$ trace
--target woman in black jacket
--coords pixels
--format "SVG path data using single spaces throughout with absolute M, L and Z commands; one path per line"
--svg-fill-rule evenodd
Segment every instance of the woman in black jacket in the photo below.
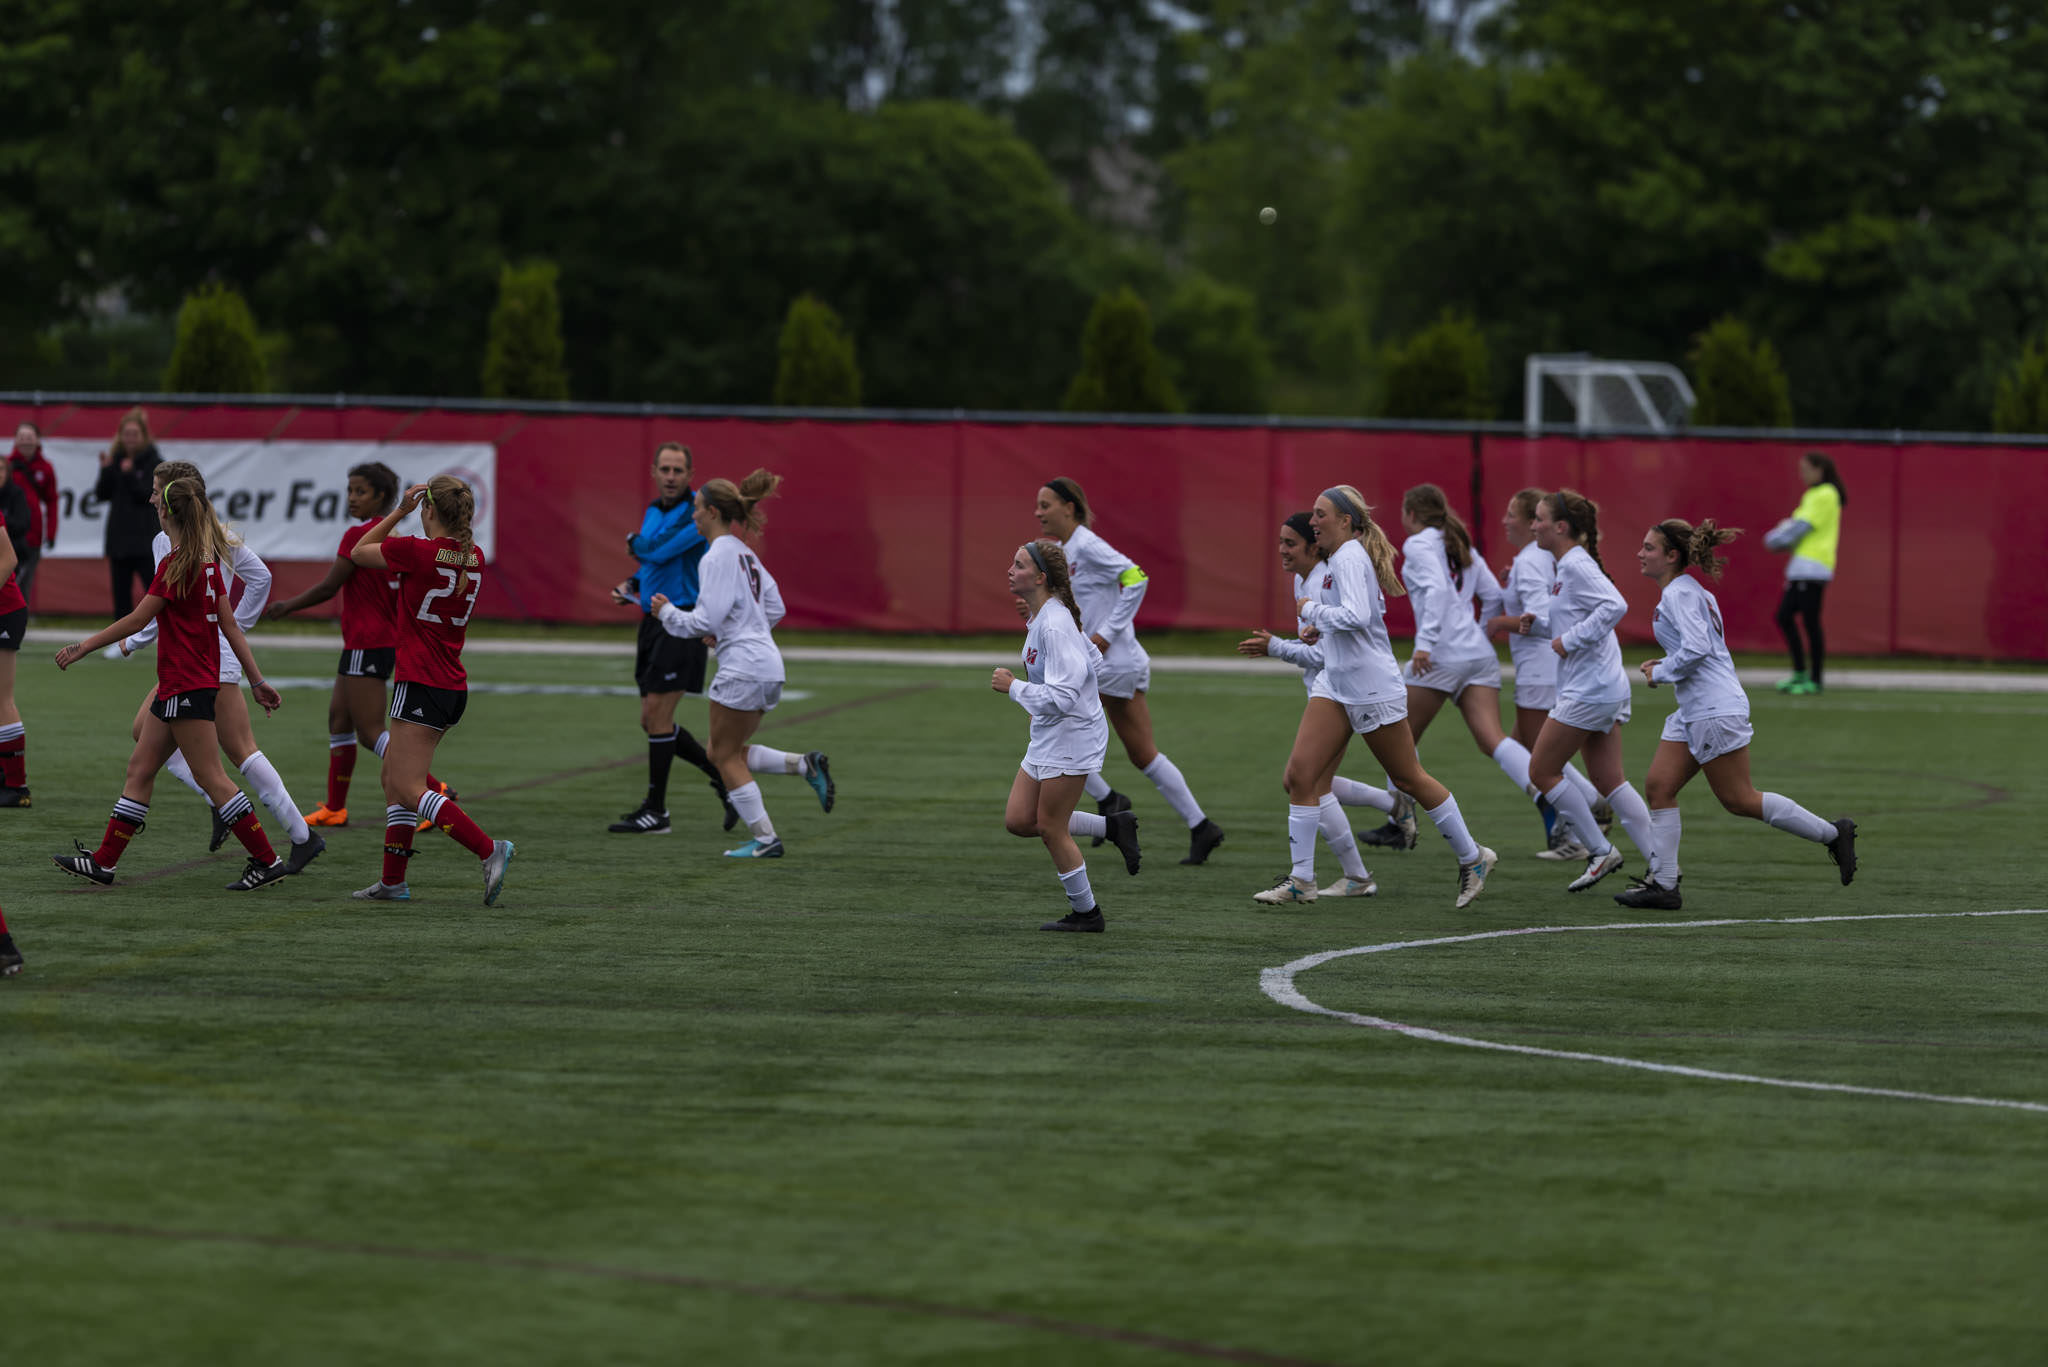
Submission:
M 160 524 L 150 502 L 154 470 L 162 461 L 149 430 L 146 411 L 137 406 L 123 416 L 114 441 L 102 456 L 94 493 L 106 509 L 104 552 L 112 571 L 113 611 L 118 618 L 130 614 L 134 605 L 134 583 L 139 576 L 145 592 L 154 575 L 152 543 Z

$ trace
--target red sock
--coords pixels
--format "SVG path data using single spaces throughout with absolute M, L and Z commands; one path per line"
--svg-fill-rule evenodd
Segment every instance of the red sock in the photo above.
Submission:
M 26 788 L 25 748 L 26 749 L 25 733 L 8 740 L 0 740 L 0 787 Z
M 405 808 L 388 808 L 381 881 L 388 887 L 406 883 L 406 864 L 411 855 L 416 824 L 415 818 Z
M 356 761 L 356 745 L 352 737 L 346 745 L 330 745 L 330 761 L 325 804 L 330 811 L 339 811 L 345 809 L 350 784 Z
M 481 860 L 488 858 L 494 850 L 493 841 L 466 814 L 455 801 L 439 793 L 430 790 L 422 794 L 419 807 L 421 814 L 428 817 L 432 825 L 444 831 Z
M 133 837 L 144 828 L 147 806 L 123 797 L 118 803 L 109 821 L 100 846 L 93 853 L 92 858 L 101 868 L 112 869 L 116 866 Z
M 4 910 L 0 910 L 0 938 L 9 934 L 4 914 Z
M 267 866 L 275 862 L 277 857 L 252 809 L 236 821 L 232 828 L 234 834 L 251 856 Z

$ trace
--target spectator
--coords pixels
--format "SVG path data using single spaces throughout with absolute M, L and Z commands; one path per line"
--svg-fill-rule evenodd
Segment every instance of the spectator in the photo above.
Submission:
M 41 451 L 42 436 L 38 425 L 25 421 L 19 425 L 8 464 L 9 483 L 21 491 L 28 510 L 26 533 L 15 538 L 19 561 L 16 573 L 17 584 L 25 596 L 29 594 L 43 550 L 55 548 L 60 506 L 57 481 L 53 467 Z
M 134 608 L 133 586 L 139 577 L 146 593 L 155 571 L 150 547 L 160 524 L 150 502 L 153 489 L 153 471 L 162 461 L 149 430 L 146 411 L 137 406 L 123 416 L 114 441 L 102 455 L 95 493 L 106 509 L 104 552 L 111 568 L 115 617 L 126 617 Z

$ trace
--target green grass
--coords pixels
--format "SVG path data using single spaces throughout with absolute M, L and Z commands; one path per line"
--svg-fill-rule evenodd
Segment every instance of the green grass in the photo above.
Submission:
M 1153 700 L 1159 735 L 1230 838 L 1206 868 L 1183 868 L 1171 813 L 1118 756 L 1110 777 L 1137 800 L 1149 856 L 1137 880 L 1092 860 L 1110 933 L 1043 937 L 1030 928 L 1064 909 L 1043 850 L 1000 829 L 1026 719 L 975 671 L 799 665 L 763 743 L 831 752 L 841 805 L 828 817 L 796 779 L 763 781 L 791 857 L 733 867 L 704 784 L 679 766 L 672 839 L 606 836 L 644 781 L 630 699 L 479 694 L 436 762 L 486 829 L 520 844 L 502 903 L 482 908 L 475 862 L 440 836 L 414 861 L 411 905 L 350 903 L 378 869 L 376 764 L 359 766 L 352 827 L 305 876 L 249 896 L 222 892 L 240 859 L 205 859 L 206 812 L 168 778 L 111 891 L 65 881 L 46 857 L 101 832 L 147 667 L 90 660 L 62 677 L 32 650 L 20 665 L 36 807 L 0 813 L 0 893 L 29 969 L 0 985 L 0 1267 L 7 1360 L 25 1363 L 1153 1363 L 1213 1356 L 1334 1363 L 2038 1362 L 2048 1115 L 1708 1081 L 1417 1041 L 1284 1009 L 1260 992 L 1260 969 L 1323 950 L 1499 929 L 1638 920 L 1539 860 L 1537 819 L 1448 718 L 1423 750 L 1504 864 L 1471 910 L 1451 909 L 1453 869 L 1439 842 L 1377 859 L 1378 899 L 1263 914 L 1248 899 L 1285 865 L 1282 764 L 1302 695 L 1287 679 L 1168 675 Z M 1761 918 L 2043 907 L 2036 876 L 2048 699 L 1839 691 L 1818 704 L 1756 696 L 1758 783 L 1862 823 L 1863 874 L 1845 890 L 1820 848 L 1720 813 L 1701 784 L 1685 795 L 1685 919 L 1744 918 L 1742 926 L 1533 936 L 1337 959 L 1299 978 L 1321 1004 L 1504 1042 L 1852 1085 L 2048 1102 L 2048 917 L 1765 924 Z M 296 688 L 258 734 L 309 808 L 325 772 L 324 691 Z M 478 656 L 474 677 L 502 682 L 624 681 L 615 661 Z M 1628 730 L 1640 776 L 1669 698 L 1660 691 Z M 268 653 L 274 675 L 324 677 L 329 653 Z

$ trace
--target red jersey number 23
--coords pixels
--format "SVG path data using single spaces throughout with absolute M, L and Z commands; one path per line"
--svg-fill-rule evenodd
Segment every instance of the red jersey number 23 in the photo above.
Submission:
M 419 620 L 456 627 L 464 627 L 473 612 L 480 587 L 480 572 L 468 571 L 467 583 L 459 597 L 462 607 L 460 617 L 446 618 L 433 610 L 438 599 L 458 597 L 459 572 L 453 568 L 437 566 L 437 571 L 444 581 L 443 585 L 429 590 L 423 597 L 416 615 Z

